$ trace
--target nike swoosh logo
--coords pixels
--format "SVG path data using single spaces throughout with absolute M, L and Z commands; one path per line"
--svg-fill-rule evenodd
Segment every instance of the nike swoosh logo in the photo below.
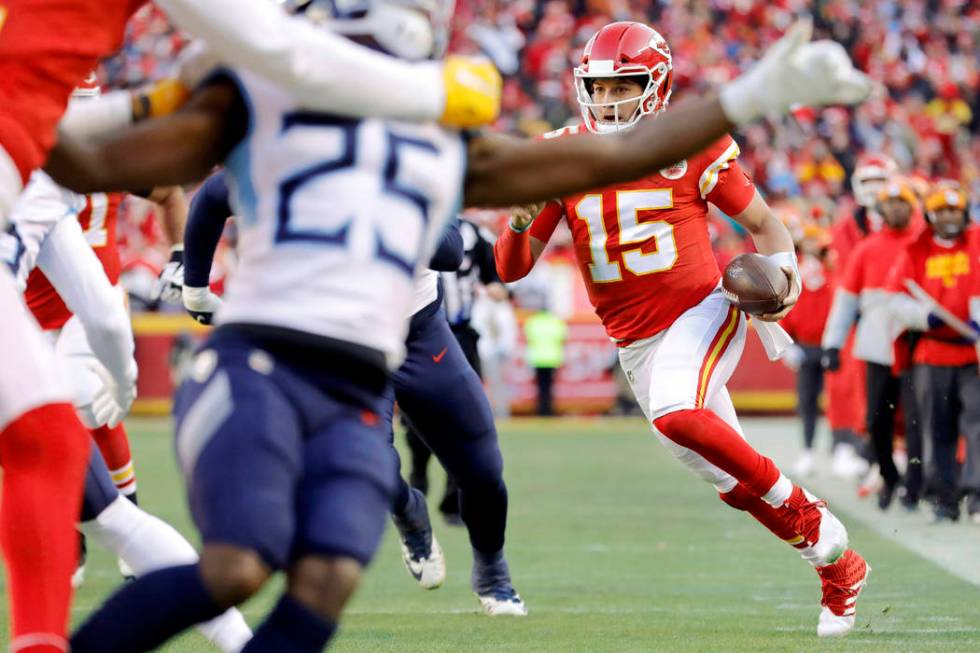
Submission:
M 446 347 L 437 355 L 432 355 L 431 357 L 435 364 L 440 363 L 443 358 L 448 350 L 448 347 Z
M 411 574 L 415 579 L 416 581 L 420 581 L 422 576 L 422 569 L 420 565 L 418 571 L 415 571 L 414 567 L 410 567 L 409 570 Z

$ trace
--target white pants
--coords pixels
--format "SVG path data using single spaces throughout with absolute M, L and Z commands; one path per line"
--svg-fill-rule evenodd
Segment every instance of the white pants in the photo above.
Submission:
M 636 398 L 654 432 L 669 451 L 690 469 L 723 493 L 732 490 L 737 483 L 736 479 L 691 450 L 675 443 L 658 431 L 652 421 L 664 415 L 681 410 L 709 408 L 741 435 L 741 429 L 726 386 L 740 359 L 746 336 L 746 319 L 717 289 L 701 302 L 684 313 L 666 330 L 650 338 L 640 340 L 619 349 L 619 359 Z
M 93 352 L 80 319 L 73 315 L 59 330 L 47 331 L 45 335 L 51 343 L 55 351 L 57 363 L 64 376 L 71 393 L 73 403 L 83 424 L 90 429 L 101 427 L 93 412 L 93 404 L 103 387 L 104 381 L 95 370 L 104 367 Z
M 6 265 L 0 265 L 0 432 L 16 418 L 31 410 L 50 403 L 69 402 L 70 392 L 60 376 L 58 366 L 50 346 L 46 343 L 38 325 L 29 313 Z

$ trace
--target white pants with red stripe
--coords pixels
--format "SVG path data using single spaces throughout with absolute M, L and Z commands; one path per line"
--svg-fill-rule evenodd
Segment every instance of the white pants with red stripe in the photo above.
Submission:
M 705 459 L 699 454 L 668 439 L 652 425 L 653 420 L 675 411 L 704 408 L 710 409 L 742 435 L 726 384 L 740 360 L 746 336 L 746 319 L 717 289 L 698 304 L 684 313 L 666 330 L 650 338 L 637 341 L 619 349 L 619 358 L 637 400 L 654 432 L 671 453 L 689 468 L 722 493 L 731 491 L 737 483 L 736 479 Z
M 20 294 L 6 265 L 0 264 L 0 433 L 11 422 L 26 412 L 46 404 L 69 402 L 70 392 L 63 382 L 52 349 L 45 341 L 39 326 L 29 314 Z

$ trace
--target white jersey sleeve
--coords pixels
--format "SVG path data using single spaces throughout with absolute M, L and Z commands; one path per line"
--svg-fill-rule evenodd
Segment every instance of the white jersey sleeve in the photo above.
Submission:
M 442 113 L 445 99 L 441 65 L 434 62 L 409 63 L 371 50 L 356 44 L 344 37 L 316 27 L 307 20 L 289 15 L 274 3 L 265 0 L 159 0 L 158 4 L 178 26 L 204 41 L 219 58 L 230 65 L 247 69 L 270 80 L 289 93 L 305 108 L 351 116 L 379 116 L 414 121 L 435 121 Z
M 8 265 L 14 275 L 19 291 L 24 292 L 28 276 L 35 266 L 44 241 L 56 225 L 67 218 L 75 219 L 84 206 L 84 198 L 57 185 L 43 172 L 35 171 L 11 214 L 11 223 L 5 232 L 0 235 L 0 261 Z
M 134 341 L 127 310 L 121 295 L 110 283 L 101 264 L 85 237 L 77 219 L 64 219 L 54 226 L 43 243 L 37 261 L 38 266 L 51 283 L 69 310 L 75 314 L 81 323 L 92 351 L 108 371 L 117 385 L 128 386 L 135 378 Z

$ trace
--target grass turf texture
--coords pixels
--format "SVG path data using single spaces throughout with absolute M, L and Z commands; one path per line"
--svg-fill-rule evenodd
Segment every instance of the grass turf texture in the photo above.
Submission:
M 351 606 L 332 650 L 348 652 L 524 651 L 779 651 L 980 651 L 980 590 L 849 519 L 852 542 L 875 566 L 870 587 L 861 598 L 856 629 L 846 640 L 819 641 L 814 634 L 820 595 L 818 577 L 796 554 L 747 516 L 721 505 L 711 488 L 676 463 L 650 435 L 641 419 L 513 422 L 500 426 L 511 500 L 507 550 L 516 586 L 530 607 L 529 618 L 494 620 L 481 615 L 469 587 L 470 554 L 464 530 L 445 527 L 432 507 L 437 534 L 446 552 L 450 572 L 445 586 L 431 593 L 420 590 L 401 565 L 396 538 L 390 528 L 364 584 Z M 133 420 L 128 423 L 136 456 L 141 502 L 146 507 L 194 538 L 172 454 L 168 420 Z M 76 596 L 72 619 L 77 624 L 120 582 L 114 559 L 91 547 L 86 583 Z M 275 582 L 243 608 L 248 621 L 257 624 L 274 600 L 281 586 Z M 746 430 L 796 437 L 797 424 L 784 420 L 746 420 Z M 172 653 L 211 650 L 198 634 L 189 634 L 161 649 Z M 7 641 L 6 614 L 0 626 L 0 641 Z M 434 486 L 441 491 L 442 478 L 433 473 Z

